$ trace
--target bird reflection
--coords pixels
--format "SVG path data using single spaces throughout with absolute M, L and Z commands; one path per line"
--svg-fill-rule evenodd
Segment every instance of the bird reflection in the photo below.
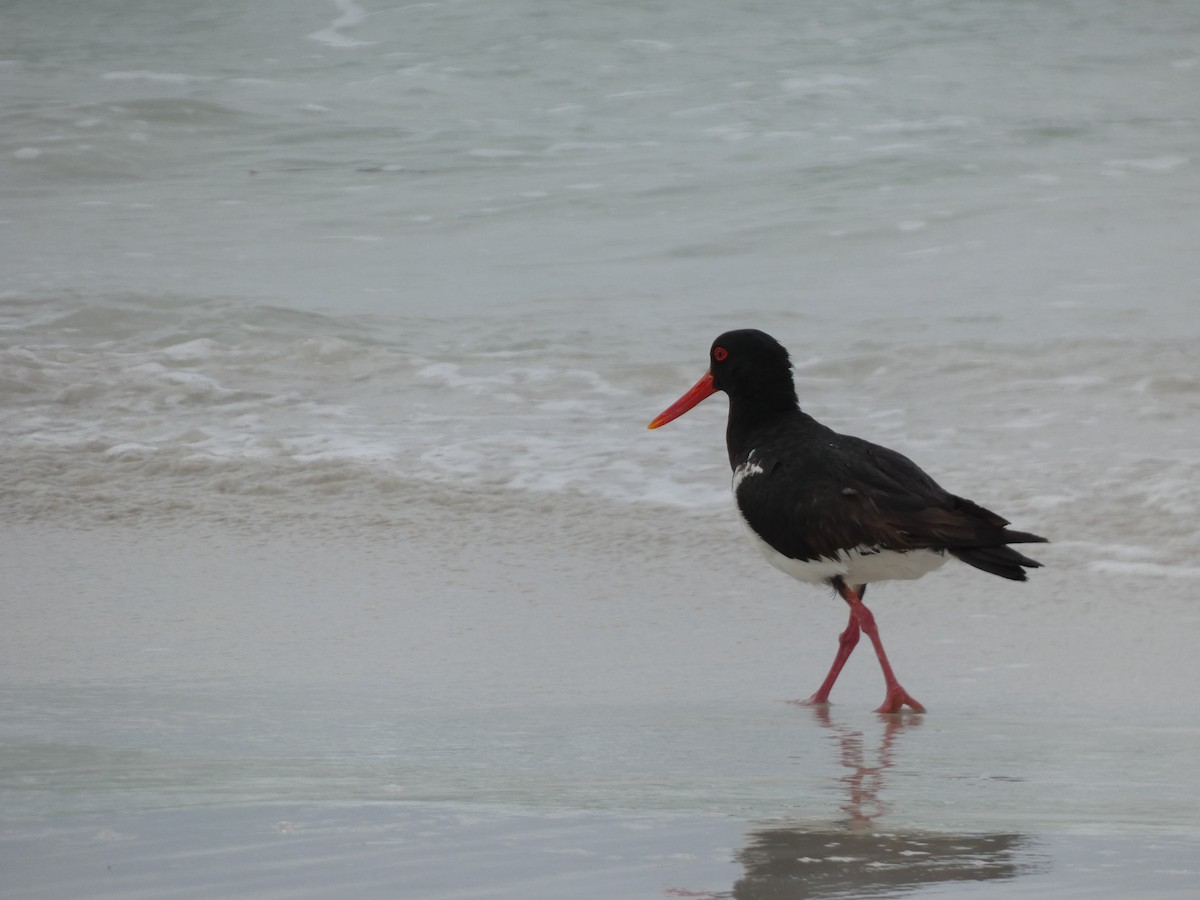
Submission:
M 905 730 L 920 726 L 921 716 L 888 716 L 874 752 L 869 752 L 863 732 L 833 720 L 825 707 L 812 710 L 818 724 L 828 730 L 845 773 L 837 780 L 845 798 L 841 806 L 845 820 L 819 823 L 779 822 L 750 832 L 747 846 L 735 855 L 745 874 L 733 885 L 732 893 L 710 895 L 745 900 L 797 900 L 836 897 L 897 897 L 933 884 L 1011 879 L 1038 869 L 1029 837 L 1014 833 L 954 834 L 890 828 L 878 821 L 891 810 L 881 797 Z
M 874 758 L 874 765 L 868 762 L 863 732 L 833 721 L 827 706 L 812 707 L 813 718 L 823 727 L 831 731 L 839 750 L 840 764 L 849 771 L 838 780 L 846 786 L 847 798 L 840 808 L 847 813 L 846 828 L 850 830 L 870 830 L 874 820 L 887 812 L 888 808 L 879 797 L 885 782 L 885 772 L 892 767 L 896 742 L 903 731 L 921 726 L 922 718 L 916 714 L 879 715 L 884 722 L 884 731 Z

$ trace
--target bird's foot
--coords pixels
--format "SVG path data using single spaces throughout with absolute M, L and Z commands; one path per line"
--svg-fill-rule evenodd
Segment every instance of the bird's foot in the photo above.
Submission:
M 890 714 L 899 713 L 905 705 L 918 713 L 924 713 L 926 710 L 924 706 L 904 690 L 898 682 L 888 686 L 886 698 L 882 705 L 875 710 L 877 713 Z
M 805 699 L 799 699 L 788 701 L 790 704 L 805 707 L 828 707 L 830 703 L 828 697 L 828 693 L 823 694 L 819 691 Z

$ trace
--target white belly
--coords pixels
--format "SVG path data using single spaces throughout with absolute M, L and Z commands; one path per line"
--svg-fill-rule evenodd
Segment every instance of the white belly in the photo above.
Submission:
M 788 557 L 771 547 L 746 522 L 739 509 L 739 516 L 751 540 L 767 561 L 780 570 L 803 582 L 819 584 L 839 575 L 849 585 L 867 584 L 887 580 L 910 580 L 919 578 L 943 565 L 946 560 L 944 551 L 927 550 L 895 551 L 861 547 L 839 551 L 837 558 L 820 558 L 813 560 L 799 560 Z

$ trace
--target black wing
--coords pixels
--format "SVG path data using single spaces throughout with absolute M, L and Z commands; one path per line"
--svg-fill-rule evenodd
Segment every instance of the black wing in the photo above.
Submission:
M 775 453 L 769 444 L 750 453 L 752 467 L 738 485 L 736 499 L 746 521 L 770 546 L 793 559 L 834 558 L 839 550 L 861 547 L 895 550 L 944 549 L 977 568 L 1017 581 L 1026 578 L 1023 568 L 1041 565 L 1006 546 L 1010 543 L 1039 542 L 1046 539 L 1006 528 L 1008 520 L 968 500 L 949 493 L 904 455 L 857 438 L 831 432 L 788 439 Z

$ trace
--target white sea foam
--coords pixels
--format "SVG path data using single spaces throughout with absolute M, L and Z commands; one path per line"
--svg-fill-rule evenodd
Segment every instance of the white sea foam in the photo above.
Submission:
M 351 48 L 370 45 L 375 42 L 354 39 L 343 32 L 359 25 L 368 17 L 366 11 L 354 0 L 330 0 L 341 14 L 326 27 L 308 35 L 309 39 L 335 48 Z
M 1168 172 L 1190 163 L 1189 157 L 1169 155 L 1149 158 L 1108 160 L 1106 164 L 1112 167 L 1120 169 L 1129 169 L 1153 172 Z
M 213 76 L 198 75 L 170 72 L 163 72 L 144 70 L 131 70 L 127 71 L 111 71 L 103 73 L 100 77 L 107 81 L 142 81 L 169 84 L 183 84 L 213 80 Z
M 195 306 L 188 337 L 162 318 L 170 308 L 148 303 L 88 312 L 49 304 L 11 320 L 18 343 L 0 351 L 0 380 L 15 402 L 0 418 L 0 437 L 10 478 L 41 486 L 9 496 L 10 516 L 79 515 L 161 516 L 221 509 L 224 495 L 246 496 L 238 515 L 273 521 L 334 499 L 359 503 L 365 520 L 385 514 L 395 484 L 422 484 L 445 491 L 531 492 L 560 498 L 590 496 L 621 504 L 659 504 L 729 515 L 723 432 L 724 400 L 716 397 L 664 430 L 646 432 L 645 421 L 693 380 L 693 367 L 662 367 L 650 379 L 625 359 L 592 353 L 588 346 L 438 350 L 424 339 L 415 355 L 404 339 L 355 322 L 219 304 Z M 1162 396 L 1178 407 L 1189 354 L 1164 352 L 1161 345 L 1124 344 L 1122 369 L 1108 366 L 1109 344 L 1076 342 L 1031 349 L 928 347 L 921 354 L 867 353 L 828 357 L 799 349 L 805 407 L 835 427 L 898 447 L 948 485 L 1057 540 L 1088 537 L 1067 552 L 1093 570 L 1183 578 L 1198 538 L 1195 459 L 1154 459 L 1187 425 L 1169 418 L 1153 419 L 1114 442 L 1103 423 L 1136 417 L 1154 394 L 1142 384 L 1148 373 L 1173 388 Z M 1073 446 L 1074 471 L 1045 464 L 1064 445 Z M 1002 376 L 1019 356 L 1026 377 L 1016 381 Z M 930 385 L 937 385 L 939 404 L 921 402 Z M 97 353 L 92 335 L 104 335 L 108 348 Z M 971 408 L 987 408 L 988 416 L 962 416 Z M 1106 377 L 1085 374 L 1103 364 Z
M 1156 563 L 1104 560 L 1091 563 L 1089 567 L 1094 572 L 1143 577 L 1195 579 L 1200 578 L 1200 567 L 1192 566 L 1169 565 Z

